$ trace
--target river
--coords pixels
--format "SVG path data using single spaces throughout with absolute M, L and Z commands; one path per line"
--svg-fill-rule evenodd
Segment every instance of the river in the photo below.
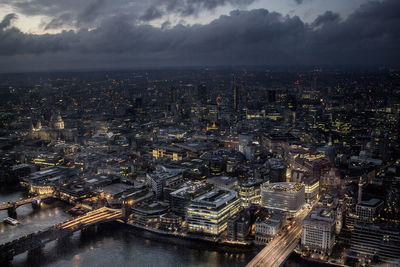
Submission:
M 119 223 L 109 223 L 100 226 L 95 233 L 91 232 L 84 233 L 78 232 L 65 239 L 51 242 L 46 245 L 39 254 L 24 253 L 14 257 L 11 266 L 149 266 L 168 266 L 172 267 L 183 266 L 245 266 L 258 252 L 257 248 L 233 252 L 228 249 L 211 248 L 205 244 L 186 240 L 166 238 L 150 233 L 137 230 Z M 52 225 L 71 218 L 66 212 L 71 206 L 55 199 L 51 199 L 41 203 L 41 208 L 37 210 L 33 209 L 29 204 L 17 208 L 18 220 L 22 223 L 16 227 L 0 222 L 0 243 L 6 242 L 32 232 L 47 228 Z M 22 189 L 0 188 L 0 203 L 17 200 L 26 196 Z M 308 266 L 311 264 L 292 254 L 284 266 Z M 7 211 L 0 211 L 0 221 L 7 217 Z M 312 266 L 324 266 L 313 263 Z

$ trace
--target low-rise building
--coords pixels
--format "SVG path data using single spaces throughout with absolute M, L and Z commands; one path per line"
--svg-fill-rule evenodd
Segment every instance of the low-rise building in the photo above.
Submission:
M 227 189 L 234 190 L 237 188 L 238 184 L 238 180 L 236 177 L 220 176 L 215 176 L 217 177 L 212 177 L 207 179 L 207 183 L 214 185 L 216 187 L 224 188 Z
M 183 223 L 182 217 L 176 215 L 172 213 L 167 213 L 160 216 L 160 229 L 163 230 L 172 232 L 175 231 L 180 231 L 182 227 L 182 221 Z
M 181 188 L 171 193 L 170 194 L 170 200 L 171 210 L 176 214 L 182 217 L 185 217 L 185 209 L 191 202 L 195 198 L 209 191 L 213 188 L 212 185 L 201 182 L 193 183 L 187 183 Z
M 61 166 L 56 166 L 52 167 L 45 168 L 40 171 L 35 172 L 26 177 L 21 178 L 21 185 L 25 187 L 29 188 L 30 193 L 43 194 L 47 194 L 52 193 L 60 186 L 67 183 L 75 177 L 75 173 L 73 169 L 67 167 Z
M 255 240 L 256 244 L 265 244 L 269 242 L 273 237 L 273 236 L 277 234 L 282 227 L 286 219 L 286 216 L 284 212 L 273 212 L 275 213 L 269 215 L 267 218 L 260 220 L 260 219 L 256 221 L 254 226 L 256 227 L 254 228 L 255 234 Z
M 172 186 L 183 182 L 183 169 L 177 169 L 167 168 L 163 166 L 157 166 L 157 170 L 149 174 L 146 174 L 146 178 L 147 182 L 153 191 L 154 191 L 157 198 L 162 198 L 163 194 L 163 188 L 166 186 Z
M 134 224 L 144 227 L 154 228 L 161 223 L 161 216 L 167 213 L 169 208 L 169 205 L 161 202 L 151 202 L 149 203 L 142 203 L 136 206 L 132 209 L 131 219 Z
M 177 161 L 181 160 L 186 157 L 186 154 L 184 150 L 180 148 L 171 146 L 160 146 L 158 147 L 154 147 L 152 151 L 152 155 L 154 159 L 163 158 L 168 159 L 172 161 Z
M 246 209 L 245 209 L 233 216 L 228 220 L 227 232 L 227 236 L 229 240 L 236 241 L 245 241 L 251 229 L 251 217 L 250 210 Z

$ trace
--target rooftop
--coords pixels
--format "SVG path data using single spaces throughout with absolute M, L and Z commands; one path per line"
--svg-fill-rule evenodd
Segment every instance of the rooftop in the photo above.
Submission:
M 237 192 L 231 190 L 219 188 L 217 188 L 213 190 L 200 196 L 195 199 L 194 199 L 192 203 L 196 203 L 196 204 L 212 206 L 218 207 L 233 199 L 237 197 Z
M 265 184 L 262 186 L 266 189 L 268 189 L 276 191 L 300 191 L 303 187 L 304 189 L 304 185 L 297 183 L 292 183 L 282 182 L 280 183 L 275 183 Z
M 374 198 L 371 199 L 362 201 L 361 201 L 360 205 L 363 206 L 371 207 L 375 207 L 379 206 L 382 202 L 381 200 Z

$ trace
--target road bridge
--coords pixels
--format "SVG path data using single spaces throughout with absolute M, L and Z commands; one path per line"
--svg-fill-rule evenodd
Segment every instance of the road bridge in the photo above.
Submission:
M 296 225 L 291 228 L 288 233 L 277 236 L 266 245 L 247 265 L 247 267 L 256 267 L 263 266 L 274 267 L 278 267 L 282 265 L 286 260 L 295 248 L 300 240 L 302 229 L 302 224 L 304 219 L 307 215 L 311 209 L 304 209 L 299 215 L 295 217 Z
M 56 196 L 53 194 L 43 194 L 41 195 L 34 196 L 24 199 L 13 202 L 10 202 L 3 204 L 0 205 L 0 210 L 8 210 L 8 216 L 15 218 L 16 218 L 16 208 L 18 208 L 18 207 L 26 204 L 31 203 L 37 202 L 38 203 L 42 200 L 48 198 Z
M 104 207 L 87 213 L 86 214 L 52 226 L 45 230 L 30 234 L 0 245 L 0 261 L 10 261 L 14 256 L 24 252 L 42 248 L 47 242 L 70 235 L 76 231 L 84 229 L 94 224 L 107 222 L 122 218 L 122 211 L 119 209 L 111 209 Z

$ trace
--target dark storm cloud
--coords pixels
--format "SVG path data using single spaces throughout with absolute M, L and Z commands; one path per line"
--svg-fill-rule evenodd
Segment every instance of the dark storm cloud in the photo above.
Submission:
M 88 66 L 97 67 L 111 67 L 177 65 L 255 64 L 398 64 L 400 57 L 398 46 L 400 42 L 400 0 L 387 0 L 383 2 L 371 2 L 363 6 L 344 20 L 340 20 L 339 15 L 329 12 L 321 15 L 311 24 L 304 23 L 298 16 L 290 17 L 262 9 L 247 11 L 232 11 L 229 15 L 221 17 L 205 25 L 181 26 L 159 28 L 141 24 L 134 24 L 129 19 L 129 15 L 114 16 L 106 19 L 94 30 L 65 31 L 58 34 L 33 35 L 23 33 L 15 28 L 3 28 L 0 32 L 0 54 L 3 58 L 2 62 L 11 62 L 9 66 L 15 66 L 25 57 L 33 64 L 40 62 L 40 67 L 59 68 Z
M 57 29 L 66 25 L 70 20 L 71 22 L 71 15 L 68 13 L 63 13 L 50 21 L 49 23 L 44 23 L 44 29 L 46 30 L 53 29 Z M 72 26 L 71 24 L 70 26 Z
M 105 0 L 96 0 L 92 2 L 89 5 L 84 8 L 82 12 L 79 13 L 77 17 L 78 25 L 82 23 L 83 22 L 91 22 L 95 20 L 96 20 L 97 17 L 101 15 L 102 11 L 103 6 L 104 8 Z
M 13 1 L 7 0 L 0 0 L 0 4 L 12 7 L 19 13 L 30 16 L 35 15 L 42 15 L 52 17 L 48 24 L 44 23 L 43 28 L 47 29 L 60 28 L 63 26 L 74 26 L 78 28 L 83 27 L 83 28 L 96 26 L 103 20 L 113 16 L 117 16 L 122 14 L 128 16 L 132 22 L 138 20 L 148 21 L 161 18 L 164 14 L 184 16 L 182 17 L 197 15 L 202 11 L 211 11 L 221 6 L 230 5 L 236 7 L 244 7 L 254 2 L 256 0 L 149 0 L 145 1 L 141 0 L 92 0 L 88 1 L 74 0 L 17 0 Z
M 30 16 L 40 15 L 47 16 L 51 18 L 47 23 L 43 23 L 43 28 L 47 29 L 58 28 L 66 25 L 69 26 L 81 25 L 84 23 L 93 23 L 99 15 L 104 14 L 100 11 L 105 1 L 101 0 L 92 0 L 88 1 L 74 0 L 70 0 L 66 1 L 62 0 L 12 0 L 14 1 L 6 0 L 0 0 L 0 5 L 11 7 L 18 13 Z M 117 2 L 123 2 L 123 0 L 114 0 Z M 109 2 L 110 7 L 113 0 Z M 111 7 L 108 11 L 112 11 Z
M 12 13 L 8 14 L 7 14 L 0 23 L 0 30 L 4 29 L 10 26 L 12 21 L 13 20 L 17 18 L 16 14 Z
M 337 22 L 341 19 L 340 18 L 339 14 L 335 13 L 331 12 L 333 11 L 328 11 L 324 13 L 324 14 L 317 17 L 312 24 L 314 27 L 318 27 L 325 24 Z
M 246 6 L 254 2 L 254 0 L 158 0 L 158 5 L 165 7 L 167 12 L 176 12 L 179 14 L 186 16 L 196 14 L 200 11 L 205 10 L 212 10 L 220 6 L 229 4 L 233 6 Z
M 159 8 L 155 7 L 151 7 L 146 10 L 146 11 L 140 18 L 140 19 L 145 21 L 149 21 L 160 18 L 163 16 L 163 13 Z
M 303 0 L 293 0 L 298 4 L 302 4 L 303 2 Z

